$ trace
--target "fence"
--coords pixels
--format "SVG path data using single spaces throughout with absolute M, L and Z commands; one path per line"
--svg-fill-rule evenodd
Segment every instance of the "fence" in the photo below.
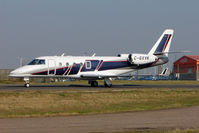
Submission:
M 8 76 L 9 74 L 12 70 L 13 69 L 0 69 L 0 80 L 16 80 L 16 78 L 12 78 Z

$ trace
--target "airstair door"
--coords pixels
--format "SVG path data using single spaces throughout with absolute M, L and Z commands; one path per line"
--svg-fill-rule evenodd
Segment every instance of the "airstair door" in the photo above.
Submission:
M 56 63 L 54 59 L 49 59 L 48 62 L 48 75 L 55 75 L 56 71 Z

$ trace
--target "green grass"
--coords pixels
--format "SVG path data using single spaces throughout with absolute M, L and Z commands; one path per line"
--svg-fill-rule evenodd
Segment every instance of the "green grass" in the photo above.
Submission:
M 0 84 L 24 84 L 24 82 L 22 81 L 17 81 L 5 80 L 0 80 Z
M 13 117 L 18 117 L 51 116 L 72 115 L 95 114 L 121 112 L 135 111 L 152 110 L 185 107 L 199 105 L 199 89 L 136 89 L 124 89 L 126 88 L 120 90 L 116 89 L 100 90 L 83 89 L 77 90 L 78 89 L 64 90 L 28 90 L 24 91 L 16 90 L 0 90 L 0 118 Z
M 185 130 L 181 129 L 177 129 L 175 130 L 165 131 L 151 130 L 137 131 L 133 131 L 119 132 L 98 132 L 101 133 L 199 133 L 199 129 L 183 129 Z

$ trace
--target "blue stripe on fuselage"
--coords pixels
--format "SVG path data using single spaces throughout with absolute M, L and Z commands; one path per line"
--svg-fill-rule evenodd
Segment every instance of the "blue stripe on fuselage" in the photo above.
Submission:
M 63 75 L 66 71 L 68 68 L 69 67 L 62 67 L 64 68 L 60 68 L 56 69 L 56 74 L 57 75 Z M 33 73 L 31 74 L 34 75 L 48 75 L 48 71 L 47 70 L 45 71 Z M 49 74 L 54 73 L 55 70 L 54 69 L 50 69 L 52 70 L 49 70 Z
M 99 69 L 99 71 L 107 70 L 111 69 L 115 69 L 120 68 L 129 67 L 130 66 L 128 62 L 126 61 L 104 61 L 102 65 Z
M 95 71 L 95 70 L 99 63 L 99 60 L 86 60 L 83 67 L 82 66 L 81 72 L 91 71 Z M 86 62 L 89 61 L 91 62 L 91 69 L 86 69 Z
M 48 73 L 48 71 L 44 71 L 42 72 L 32 73 L 32 75 L 47 75 Z
M 73 65 L 72 69 L 71 69 L 69 74 L 67 75 L 73 75 L 78 73 L 80 68 L 80 64 L 77 64 Z
M 140 69 L 153 66 L 153 64 L 156 62 L 150 63 L 149 63 L 137 66 L 138 65 L 132 64 L 131 64 L 127 61 L 106 61 L 92 60 L 91 63 L 92 64 L 91 69 L 86 69 L 85 67 L 85 63 L 84 66 L 82 68 L 81 72 L 93 71 L 97 68 L 95 67 L 99 67 L 98 70 L 99 71 L 115 69 L 128 67 L 132 67 L 132 69 Z M 80 64 L 76 64 L 72 66 L 68 68 L 69 67 L 65 67 L 56 69 L 56 75 L 64 75 L 65 72 L 67 76 L 68 75 L 73 75 L 78 73 L 80 69 Z M 41 72 L 33 73 L 33 75 L 47 75 L 48 73 L 48 71 L 43 71 Z M 50 73 L 53 73 L 54 71 L 55 70 L 50 70 Z
M 66 67 L 62 68 L 56 69 L 56 75 L 63 75 L 66 71 L 68 68 L 69 67 Z

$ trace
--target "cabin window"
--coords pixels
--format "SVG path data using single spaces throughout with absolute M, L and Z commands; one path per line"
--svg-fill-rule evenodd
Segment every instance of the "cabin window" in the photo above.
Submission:
M 45 64 L 45 60 L 43 59 L 36 59 L 32 60 L 29 64 L 28 62 L 28 65 L 40 65 Z
M 86 69 L 91 69 L 91 62 L 90 61 L 86 61 Z
M 60 61 L 59 66 L 62 66 L 62 63 Z
M 84 64 L 81 62 L 80 65 L 81 66 Z
M 76 63 L 73 63 L 73 66 L 76 66 Z
M 69 65 L 68 61 L 66 64 L 66 67 L 70 66 Z

